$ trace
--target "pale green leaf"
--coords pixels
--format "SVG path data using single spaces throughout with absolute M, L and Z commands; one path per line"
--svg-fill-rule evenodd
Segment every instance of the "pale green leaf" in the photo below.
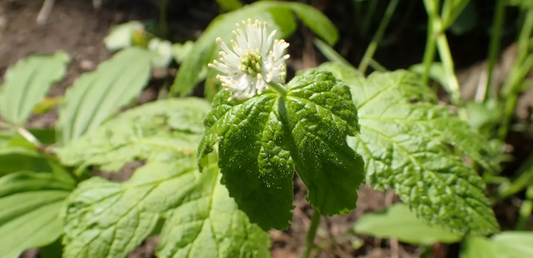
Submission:
M 62 224 L 59 218 L 59 212 L 63 201 L 70 193 L 75 184 L 68 184 L 57 180 L 51 173 L 18 172 L 0 178 L 0 220 L 0 257 L 13 258 L 18 256 L 21 252 L 28 248 L 42 246 L 52 243 L 62 234 Z
M 489 239 L 484 237 L 470 236 L 466 238 L 462 246 L 460 257 L 463 258 L 476 258 L 480 257 L 487 258 L 516 258 L 533 257 L 533 233 L 529 232 L 514 231 L 512 232 L 504 232 L 493 236 Z
M 373 187 L 381 190 L 391 187 L 397 192 L 402 200 L 407 203 L 419 218 L 431 224 L 437 224 L 453 232 L 483 234 L 495 233 L 499 227 L 485 193 L 485 184 L 475 171 L 463 162 L 461 155 L 456 154 L 454 148 L 462 152 L 488 169 L 495 167 L 494 161 L 486 158 L 491 156 L 491 151 L 484 137 L 470 130 L 468 124 L 449 112 L 445 106 L 437 106 L 435 102 L 436 96 L 416 75 L 405 71 L 389 73 L 374 73 L 366 79 L 362 77 L 354 78 L 353 74 L 345 75 L 346 69 L 338 69 L 339 64 L 328 64 L 321 68 L 331 71 L 351 86 L 353 99 L 358 109 L 361 134 L 349 140 L 355 150 L 364 157 L 367 179 Z
M 412 213 L 407 205 L 399 203 L 389 207 L 379 213 L 371 213 L 363 215 L 355 224 L 353 228 L 355 232 L 381 238 L 395 238 L 402 242 L 417 245 L 431 245 L 437 242 L 450 243 L 454 243 L 461 240 L 462 236 L 457 234 L 452 233 L 438 226 L 431 226 L 419 220 L 414 213 Z
M 144 105 L 127 111 L 106 123 L 100 128 L 79 138 L 58 151 L 59 157 L 74 164 L 95 165 L 116 170 L 129 161 L 136 159 L 146 159 L 147 163 L 136 171 L 128 181 L 123 183 L 114 183 L 98 178 L 87 180 L 69 197 L 64 213 L 65 219 L 65 257 L 116 258 L 124 257 L 129 253 L 156 229 L 156 225 L 164 218 L 168 218 L 164 224 L 158 256 L 163 257 L 263 257 L 269 254 L 269 235 L 256 226 L 249 223 L 244 213 L 236 209 L 236 205 L 219 182 L 220 178 L 216 163 L 212 163 L 207 170 L 199 173 L 194 152 L 203 131 L 201 119 L 209 109 L 209 103 L 199 99 L 168 99 Z M 198 229 L 196 225 L 186 222 L 187 218 L 201 223 L 200 230 L 215 230 L 212 235 L 201 234 L 195 235 L 187 231 L 175 233 L 174 228 Z M 182 256 L 186 248 L 190 254 L 213 253 L 221 256 Z M 230 218 L 240 223 L 234 225 L 220 218 Z M 216 247 L 207 251 L 200 243 Z M 179 214 L 185 216 L 182 220 L 174 218 Z M 196 243 L 185 247 L 180 243 Z M 228 226 L 232 226 L 230 231 L 225 230 Z M 250 249 L 241 249 L 243 245 Z M 165 233 L 168 228 L 172 233 Z
M 10 122 L 16 125 L 21 125 L 25 123 L 35 105 L 39 103 L 45 96 L 50 86 L 64 78 L 66 71 L 66 66 L 69 61 L 69 55 L 62 51 L 58 51 L 52 56 L 32 56 L 21 60 L 7 70 L 5 76 L 4 83 L 0 88 L 0 112 L 3 117 Z
M 199 147 L 199 162 L 203 165 L 205 155 L 213 150 L 213 145 L 218 142 L 219 148 L 219 166 L 223 175 L 223 180 L 241 210 L 245 211 L 253 222 L 265 229 L 275 228 L 280 229 L 287 227 L 292 216 L 292 183 L 293 171 L 297 172 L 307 186 L 309 202 L 324 215 L 338 214 L 354 209 L 357 198 L 357 189 L 364 176 L 362 159 L 350 149 L 346 142 L 346 135 L 354 135 L 358 132 L 357 111 L 351 101 L 350 91 L 346 85 L 338 82 L 330 73 L 320 72 L 308 72 L 295 77 L 287 86 L 287 97 L 282 98 L 270 91 L 244 101 L 227 101 L 231 93 L 222 90 L 215 98 L 213 111 L 207 115 L 204 121 L 206 133 Z
M 64 99 L 59 108 L 59 119 L 57 123 L 58 142 L 63 145 L 80 136 L 95 129 L 110 116 L 118 111 L 122 107 L 130 103 L 134 98 L 138 96 L 150 77 L 150 62 L 154 55 L 149 51 L 141 48 L 131 47 L 119 52 L 111 59 L 101 64 L 96 71 L 83 74 L 67 91 Z
M 181 64 L 187 57 L 190 53 L 194 45 L 194 41 L 187 41 L 183 44 L 179 43 L 174 43 L 172 46 L 172 54 L 176 63 Z
M 63 164 L 74 166 L 98 165 L 104 171 L 117 171 L 130 161 L 144 159 L 151 161 L 164 161 L 178 158 L 177 154 L 185 155 L 195 151 L 203 131 L 202 118 L 210 110 L 210 105 L 204 100 L 193 98 L 187 99 L 174 99 L 162 100 L 150 103 L 128 110 L 106 123 L 99 129 L 80 138 L 61 148 L 55 149 Z
M 133 36 L 136 31 L 144 30 L 144 24 L 138 21 L 131 21 L 126 23 L 120 24 L 113 27 L 108 35 L 103 40 L 105 45 L 107 49 L 111 51 L 115 51 L 132 46 L 133 44 Z

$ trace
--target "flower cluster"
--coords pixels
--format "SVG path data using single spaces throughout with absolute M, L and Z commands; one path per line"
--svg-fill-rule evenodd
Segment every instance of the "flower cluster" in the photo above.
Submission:
M 237 30 L 234 30 L 235 40 L 231 40 L 233 51 L 223 42 L 221 38 L 217 38 L 217 42 L 223 50 L 219 52 L 220 61 L 215 60 L 207 66 L 218 70 L 226 75 L 217 76 L 226 90 L 236 92 L 229 99 L 244 99 L 252 97 L 256 94 L 260 94 L 267 89 L 269 83 L 281 83 L 285 81 L 286 69 L 285 62 L 290 56 L 284 53 L 289 44 L 283 40 L 274 40 L 275 30 L 268 35 L 267 32 L 267 23 L 262 23 L 258 21 L 252 23 L 251 19 L 242 22 L 243 27 L 237 23 Z

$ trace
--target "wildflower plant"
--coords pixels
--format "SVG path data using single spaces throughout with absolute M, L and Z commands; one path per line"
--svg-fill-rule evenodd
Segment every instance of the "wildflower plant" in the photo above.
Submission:
M 226 90 L 220 92 L 215 96 L 213 109 L 204 120 L 206 130 L 197 152 L 201 167 L 208 154 L 214 150 L 213 146 L 218 142 L 218 162 L 225 184 L 241 210 L 246 212 L 250 220 L 266 230 L 287 228 L 292 218 L 293 198 L 292 178 L 295 170 L 307 187 L 309 201 L 315 208 L 315 214 L 333 215 L 349 211 L 355 207 L 358 188 L 364 177 L 362 158 L 347 145 L 346 137 L 358 135 L 359 127 L 356 108 L 353 103 L 349 87 L 335 78 L 329 71 L 310 71 L 299 74 L 285 85 L 285 61 L 290 57 L 283 52 L 289 45 L 283 40 L 274 40 L 275 31 L 268 34 L 266 23 L 246 21 L 239 25 L 234 33 L 236 39 L 231 41 L 232 52 L 220 38 L 216 42 L 221 46 L 220 61 L 214 61 L 208 66 L 224 73 L 218 76 Z

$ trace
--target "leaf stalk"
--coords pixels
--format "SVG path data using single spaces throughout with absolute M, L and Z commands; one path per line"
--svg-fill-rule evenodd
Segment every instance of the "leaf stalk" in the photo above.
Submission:
M 271 82 L 269 83 L 268 84 L 271 89 L 272 89 L 282 97 L 285 98 L 287 96 L 287 92 L 286 88 L 282 85 L 278 83 Z
M 311 224 L 308 231 L 304 248 L 304 250 L 301 257 L 304 258 L 310 258 L 311 252 L 314 246 L 314 241 L 320 220 L 321 216 L 320 211 L 315 208 L 313 212 L 311 220 Z

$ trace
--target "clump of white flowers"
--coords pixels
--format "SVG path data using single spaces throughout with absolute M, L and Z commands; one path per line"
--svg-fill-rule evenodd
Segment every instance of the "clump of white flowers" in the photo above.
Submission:
M 289 58 L 289 54 L 283 54 L 289 45 L 285 40 L 273 40 L 277 30 L 272 31 L 269 36 L 267 33 L 267 22 L 256 21 L 252 23 L 251 19 L 242 22 L 243 28 L 240 24 L 236 24 L 237 29 L 232 32 L 235 36 L 235 40 L 231 40 L 233 51 L 218 37 L 216 41 L 222 49 L 219 53 L 220 61 L 215 60 L 211 63 L 207 65 L 225 74 L 217 76 L 226 90 L 236 92 L 228 100 L 237 99 L 241 100 L 252 97 L 256 94 L 260 94 L 267 89 L 269 83 L 283 83 L 285 80 L 286 70 L 285 61 Z

